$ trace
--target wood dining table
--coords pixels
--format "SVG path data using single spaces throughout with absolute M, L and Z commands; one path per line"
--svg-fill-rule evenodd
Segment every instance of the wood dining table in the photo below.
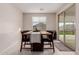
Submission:
M 38 34 L 38 32 L 41 37 L 40 40 L 41 41 L 43 40 L 41 39 L 43 35 L 44 37 L 46 34 L 46 36 L 50 35 L 51 37 L 52 34 L 46 31 L 42 31 L 36 32 L 30 31 L 23 34 L 26 35 L 30 35 L 31 38 L 31 34 Z M 42 41 L 41 43 L 43 43 Z M 35 35 L 35 37 L 36 37 L 36 36 Z M 35 39 L 34 40 L 35 42 Z M 32 41 L 33 41 L 33 40 L 32 39 Z
M 24 33 L 24 35 L 30 35 L 30 37 L 31 39 L 30 39 L 30 43 L 31 43 L 31 50 L 33 50 L 33 51 L 37 51 L 41 49 L 41 51 L 43 51 L 43 46 L 44 45 L 41 38 L 42 38 L 42 35 L 51 35 L 52 34 L 46 31 L 34 32 L 33 31 L 29 31 L 29 32 Z M 33 36 L 35 36 L 33 37 Z M 39 36 L 40 36 L 40 37 Z M 38 37 L 39 37 L 39 38 Z M 42 48 L 41 48 L 42 47 Z
M 40 31 L 39 33 L 42 35 L 50 35 L 52 34 L 46 31 Z M 30 31 L 23 34 L 26 34 L 31 35 L 29 34 L 33 33 L 33 31 Z

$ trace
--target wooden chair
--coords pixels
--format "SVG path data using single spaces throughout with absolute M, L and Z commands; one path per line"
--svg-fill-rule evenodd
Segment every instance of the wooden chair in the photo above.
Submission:
M 24 45 L 24 49 L 25 48 L 25 44 L 26 46 L 27 42 L 30 42 L 30 35 L 24 34 L 25 33 L 29 31 L 23 31 L 21 32 L 22 38 L 21 42 L 20 53 L 22 50 Z M 24 43 L 24 44 L 23 45 L 23 43 Z
M 54 44 L 53 37 L 54 34 L 53 31 L 46 31 L 52 34 L 51 35 L 47 35 L 46 34 L 47 38 L 44 38 L 42 35 L 42 41 L 45 46 L 44 42 L 47 42 L 51 45 L 49 46 L 53 46 L 53 52 L 55 52 Z

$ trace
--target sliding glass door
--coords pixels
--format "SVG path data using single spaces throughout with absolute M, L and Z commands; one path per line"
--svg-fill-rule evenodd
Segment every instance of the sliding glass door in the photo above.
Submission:
M 61 41 L 70 48 L 74 50 L 75 50 L 75 30 L 76 32 L 75 27 L 75 22 L 74 24 L 75 16 L 75 5 L 73 5 L 65 11 L 60 14 L 59 15 L 59 40 Z
M 74 25 L 76 24 L 74 23 L 75 17 L 75 5 L 72 6 L 68 9 L 65 11 L 65 43 L 66 45 L 74 50 L 75 48 L 75 30 L 76 32 L 75 27 Z

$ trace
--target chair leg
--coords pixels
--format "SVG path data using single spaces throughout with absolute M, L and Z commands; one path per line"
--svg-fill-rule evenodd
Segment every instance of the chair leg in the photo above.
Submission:
M 50 43 L 50 48 L 52 45 L 50 41 Z
M 24 43 L 24 47 L 25 49 L 26 42 Z
M 53 48 L 53 52 L 55 52 L 54 43 L 52 40 Z
M 22 50 L 22 46 L 23 42 L 21 42 L 20 53 Z

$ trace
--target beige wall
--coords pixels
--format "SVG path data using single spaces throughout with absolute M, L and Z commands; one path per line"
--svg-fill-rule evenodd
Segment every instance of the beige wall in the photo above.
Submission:
M 45 13 L 43 14 L 39 13 L 41 14 L 35 13 L 37 14 L 33 13 L 24 13 L 23 16 L 23 30 L 32 30 L 32 16 L 46 16 L 47 18 L 47 22 L 46 29 L 49 30 L 56 30 L 56 14 L 50 13 Z
M 12 45 L 21 40 L 20 30 L 22 27 L 22 12 L 16 8 L 8 4 L 0 4 L 0 53 L 3 52 L 12 46 Z

